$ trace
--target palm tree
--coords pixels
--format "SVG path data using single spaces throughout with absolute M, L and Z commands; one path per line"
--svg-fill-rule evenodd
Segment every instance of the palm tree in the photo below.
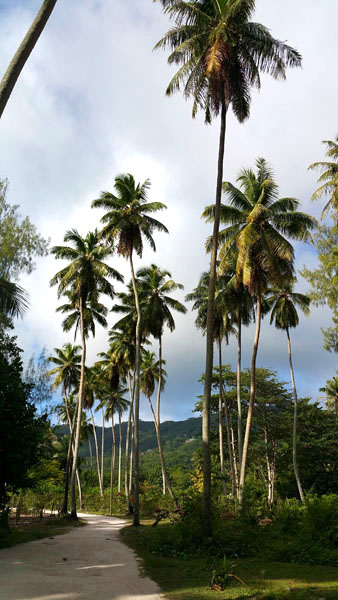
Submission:
M 18 78 L 23 68 L 38 40 L 56 4 L 57 0 L 44 0 L 31 26 L 15 54 L 0 84 L 0 119 Z
M 77 385 L 79 380 L 81 355 L 79 354 L 80 346 L 68 344 L 63 345 L 62 349 L 54 348 L 56 356 L 48 356 L 47 361 L 57 365 L 47 373 L 50 376 L 55 376 L 52 388 L 56 389 L 61 386 L 64 400 L 65 409 L 69 426 L 69 442 L 68 446 L 65 479 L 65 484 L 64 499 L 61 514 L 68 514 L 68 493 L 69 485 L 70 463 L 73 443 L 74 429 L 75 421 L 73 424 L 73 419 L 75 415 L 75 410 L 72 418 L 70 413 L 69 400 L 70 393 Z
M 93 412 L 93 408 L 96 398 L 101 400 L 105 390 L 103 384 L 100 370 L 95 363 L 91 368 L 86 367 L 85 370 L 84 395 L 84 409 L 89 410 L 90 412 L 92 423 L 95 448 L 96 463 L 100 496 L 103 497 L 103 483 L 100 470 L 99 455 L 98 444 L 95 420 Z
M 250 397 L 241 462 L 239 500 L 242 505 L 246 468 L 248 447 L 252 421 L 255 396 L 255 380 L 256 360 L 260 335 L 263 295 L 270 283 L 276 286 L 283 285 L 294 278 L 294 248 L 285 236 L 300 241 L 312 241 L 310 231 L 315 228 L 317 223 L 315 219 L 297 210 L 299 203 L 295 198 L 279 198 L 278 187 L 274 180 L 273 172 L 264 159 L 260 158 L 256 162 L 256 173 L 250 169 L 243 169 L 237 179 L 241 187 L 237 188 L 229 182 L 223 183 L 223 189 L 230 204 L 221 206 L 221 221 L 229 226 L 219 232 L 219 243 L 223 245 L 220 251 L 220 272 L 226 272 L 236 253 L 236 285 L 242 284 L 256 300 L 256 329 L 251 364 Z M 215 206 L 205 208 L 203 216 L 212 222 L 215 214 Z
M 331 380 L 327 380 L 325 387 L 320 388 L 320 392 L 321 391 L 325 392 L 327 399 L 326 405 L 329 409 L 334 411 L 338 418 L 338 377 L 334 376 Z
M 330 197 L 322 212 L 322 218 L 324 217 L 326 212 L 330 209 L 334 210 L 336 214 L 336 218 L 338 219 L 338 136 L 337 134 L 335 141 L 327 140 L 322 141 L 327 146 L 326 156 L 332 160 L 330 161 L 315 162 L 308 167 L 309 170 L 319 170 L 321 174 L 317 182 L 323 184 L 312 194 L 312 199 L 315 200 L 324 195 L 329 195 Z
M 87 304 L 84 308 L 85 335 L 88 339 L 90 332 L 94 338 L 95 336 L 95 323 L 99 323 L 102 327 L 106 328 L 108 324 L 106 318 L 108 313 L 108 309 L 103 304 L 98 302 L 95 292 L 92 296 L 88 295 Z M 67 290 L 62 294 L 68 298 L 68 302 L 60 306 L 55 311 L 64 314 L 68 314 L 62 323 L 63 330 L 68 333 L 75 325 L 74 339 L 76 339 L 80 324 L 80 314 L 78 297 L 75 289 L 71 290 Z
M 134 435 L 135 439 L 135 463 L 134 467 L 135 479 L 134 525 L 139 526 L 139 409 L 140 387 L 140 336 L 141 314 L 133 264 L 133 251 L 141 258 L 143 251 L 143 237 L 155 252 L 156 248 L 152 235 L 155 230 L 168 232 L 167 228 L 161 223 L 149 215 L 167 207 L 159 202 L 147 203 L 150 181 L 146 180 L 143 184 L 136 184 L 134 177 L 130 174 L 121 174 L 115 178 L 114 187 L 117 195 L 107 192 L 102 192 L 101 197 L 93 201 L 92 206 L 105 209 L 107 211 L 100 221 L 105 224 L 101 233 L 103 239 L 107 241 L 111 248 L 117 241 L 117 253 L 129 260 L 137 317 L 135 332 L 135 427 Z
M 76 510 L 75 480 L 80 439 L 81 418 L 84 399 L 85 362 L 86 358 L 86 330 L 85 311 L 88 305 L 88 299 L 96 298 L 97 302 L 101 293 L 114 297 L 114 288 L 107 278 L 110 277 L 122 282 L 123 278 L 115 269 L 107 265 L 104 261 L 111 253 L 110 249 L 100 244 L 97 231 L 91 232 L 84 238 L 74 229 L 67 232 L 64 237 L 64 242 L 70 242 L 72 246 L 54 246 L 50 251 L 57 258 L 70 261 L 70 263 L 55 275 L 50 282 L 52 286 L 57 284 L 59 297 L 66 291 L 71 291 L 77 294 L 80 314 L 80 327 L 82 351 L 78 401 L 76 432 L 71 479 L 71 516 L 77 519 Z
M 164 328 L 166 325 L 172 333 L 175 328 L 175 322 L 171 312 L 173 310 L 185 315 L 187 310 L 182 303 L 168 295 L 176 290 L 185 288 L 184 286 L 172 280 L 170 271 L 162 270 L 154 264 L 149 267 L 143 267 L 137 271 L 137 279 L 139 286 L 142 299 L 141 304 L 144 326 L 143 331 L 145 335 L 152 335 L 159 343 L 159 374 L 157 391 L 156 412 L 158 442 L 161 460 L 163 483 L 163 493 L 165 494 L 166 486 L 170 495 L 174 500 L 174 496 L 166 470 L 165 462 L 162 450 L 160 436 L 160 404 L 162 385 L 162 340 Z
M 0 313 L 3 313 L 11 318 L 16 317 L 23 317 L 29 306 L 28 297 L 26 291 L 21 287 L 15 283 L 11 282 L 4 277 L 0 277 Z
M 210 446 L 210 402 L 213 360 L 213 328 L 217 249 L 223 173 L 223 167 L 227 111 L 231 105 L 238 122 L 243 122 L 249 117 L 251 96 L 249 91 L 253 87 L 260 88 L 260 72 L 270 74 L 275 78 L 285 78 L 286 67 L 300 67 L 302 58 L 297 51 L 281 41 L 274 39 L 266 27 L 249 21 L 255 9 L 255 0 L 161 0 L 164 10 L 174 21 L 175 25 L 158 43 L 155 48 L 171 48 L 168 63 L 181 65 L 169 84 L 166 92 L 169 96 L 182 87 L 185 97 L 193 97 L 193 117 L 200 107 L 204 112 L 206 123 L 211 123 L 212 117 L 221 113 L 221 121 L 219 145 L 215 209 L 210 267 L 209 296 L 207 321 L 205 382 L 203 414 L 203 498 L 206 531 L 209 535 L 211 531 L 211 469 Z
M 286 332 L 288 343 L 288 351 L 290 370 L 293 390 L 294 404 L 293 435 L 293 466 L 298 489 L 301 500 L 304 504 L 305 500 L 299 473 L 297 459 L 297 393 L 295 381 L 292 357 L 291 345 L 289 329 L 297 326 L 299 322 L 297 308 L 300 308 L 304 314 L 309 315 L 310 298 L 305 295 L 293 292 L 293 284 L 291 283 L 279 289 L 269 290 L 269 294 L 267 301 L 272 309 L 270 323 L 274 323 L 277 329 L 281 329 Z

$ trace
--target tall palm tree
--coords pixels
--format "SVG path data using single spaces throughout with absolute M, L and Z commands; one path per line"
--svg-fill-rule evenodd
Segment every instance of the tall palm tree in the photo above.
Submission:
M 256 329 L 251 364 L 250 397 L 241 462 L 239 500 L 242 505 L 248 451 L 255 397 L 255 382 L 256 360 L 260 335 L 263 295 L 270 283 L 276 286 L 283 285 L 294 278 L 294 248 L 287 238 L 302 241 L 312 241 L 310 231 L 316 227 L 317 223 L 315 219 L 297 210 L 300 202 L 293 198 L 279 198 L 278 187 L 274 180 L 273 172 L 264 159 L 260 158 L 256 162 L 256 173 L 250 169 L 243 169 L 238 176 L 239 189 L 229 182 L 222 184 L 229 204 L 221 206 L 221 221 L 229 226 L 219 232 L 219 243 L 223 244 L 220 253 L 220 272 L 226 272 L 233 259 L 233 255 L 237 252 L 236 267 L 236 285 L 242 284 L 256 300 Z M 203 216 L 212 222 L 215 214 L 215 205 L 205 208 Z
M 104 495 L 103 488 L 103 482 L 101 477 L 98 444 L 95 419 L 93 412 L 93 407 L 96 399 L 101 400 L 105 390 L 104 384 L 102 378 L 101 370 L 100 370 L 95 363 L 91 368 L 86 367 L 85 370 L 84 393 L 84 409 L 90 411 L 95 447 L 95 454 L 99 488 L 101 499 Z
M 0 119 L 18 78 L 23 68 L 38 40 L 56 4 L 57 0 L 44 0 L 32 24 L 10 63 L 10 64 L 0 83 Z
M 289 328 L 295 328 L 299 323 L 297 308 L 299 308 L 304 314 L 309 315 L 310 298 L 302 294 L 293 291 L 293 283 L 289 284 L 280 288 L 269 290 L 269 294 L 267 301 L 272 310 L 271 313 L 270 324 L 274 323 L 277 329 L 281 329 L 286 332 L 288 343 L 288 351 L 290 371 L 293 390 L 294 406 L 293 433 L 293 466 L 299 494 L 301 501 L 305 502 L 304 494 L 299 474 L 297 459 L 297 393 L 294 374 L 290 335 Z
M 75 480 L 80 439 L 81 419 L 84 397 L 84 387 L 86 352 L 86 332 L 85 311 L 87 307 L 88 300 L 94 297 L 98 300 L 101 293 L 108 295 L 112 298 L 114 294 L 114 289 L 107 277 L 123 282 L 123 278 L 115 269 L 107 265 L 104 261 L 111 253 L 110 249 L 99 243 L 99 236 L 97 231 L 91 232 L 84 238 L 74 229 L 66 232 L 64 242 L 70 242 L 72 246 L 54 246 L 50 251 L 56 258 L 70 261 L 70 264 L 59 271 L 51 280 L 50 285 L 58 285 L 58 296 L 60 297 L 65 291 L 70 290 L 77 294 L 80 314 L 80 329 L 82 350 L 79 389 L 75 443 L 71 480 L 71 516 L 77 519 L 76 509 Z
M 20 286 L 15 283 L 10 281 L 3 277 L 0 277 L 0 313 L 3 313 L 11 318 L 16 317 L 23 317 L 29 306 L 28 296 L 25 290 Z
M 121 174 L 115 178 L 114 186 L 116 195 L 109 192 L 102 192 L 101 197 L 92 202 L 93 207 L 102 208 L 107 211 L 101 220 L 104 225 L 101 235 L 111 249 L 117 242 L 117 253 L 129 260 L 137 316 L 135 332 L 135 456 L 134 472 L 135 476 L 134 525 L 139 526 L 139 409 L 140 387 L 140 336 L 141 314 L 133 264 L 133 252 L 141 258 L 143 251 L 143 240 L 144 238 L 155 252 L 156 248 L 152 235 L 154 231 L 169 232 L 165 226 L 150 215 L 157 211 L 162 210 L 167 207 L 159 202 L 148 203 L 148 191 L 150 187 L 150 181 L 146 180 L 143 184 L 136 184 L 134 177 L 130 174 Z
M 65 484 L 64 497 L 62 509 L 62 514 L 68 514 L 68 492 L 69 486 L 70 464 L 73 442 L 74 428 L 73 421 L 75 414 L 75 410 L 72 418 L 70 413 L 69 398 L 71 391 L 77 387 L 80 374 L 80 369 L 81 355 L 79 352 L 80 346 L 67 343 L 61 348 L 54 348 L 55 356 L 48 357 L 47 361 L 57 365 L 47 373 L 50 376 L 55 376 L 52 388 L 56 389 L 61 386 L 64 400 L 65 409 L 67 416 L 67 421 L 69 425 L 69 442 L 68 446 L 65 479 Z
M 213 325 L 216 276 L 217 245 L 219 225 L 227 112 L 230 106 L 239 122 L 243 122 L 249 117 L 251 97 L 250 92 L 252 87 L 260 88 L 260 73 L 269 73 L 275 78 L 285 78 L 286 67 L 300 67 L 302 58 L 297 51 L 286 44 L 272 37 L 267 28 L 262 25 L 249 21 L 255 9 L 255 0 L 161 0 L 165 13 L 174 20 L 174 26 L 158 43 L 155 48 L 170 48 L 169 63 L 182 65 L 169 83 L 166 93 L 170 95 L 182 87 L 185 97 L 193 97 L 193 117 L 200 107 L 204 112 L 206 122 L 211 123 L 212 117 L 221 114 L 215 208 L 210 266 L 209 299 L 207 320 L 205 381 L 203 415 L 203 493 L 206 533 L 211 533 L 211 468 L 210 445 L 210 402 L 213 361 Z
M 98 302 L 95 292 L 92 296 L 88 296 L 87 303 L 83 310 L 84 314 L 85 334 L 88 339 L 90 332 L 94 338 L 95 336 L 95 324 L 98 323 L 103 327 L 107 328 L 107 322 L 106 318 L 108 313 L 108 309 L 103 304 Z M 68 302 L 56 308 L 56 312 L 60 312 L 67 315 L 62 324 L 63 330 L 68 333 L 75 325 L 74 339 L 76 339 L 80 324 L 80 313 L 78 296 L 76 290 L 72 289 L 73 290 L 67 290 L 62 294 L 68 298 Z
M 322 141 L 327 146 L 326 156 L 332 160 L 329 161 L 315 162 L 308 167 L 309 170 L 317 170 L 322 172 L 317 182 L 323 184 L 312 194 L 312 199 L 315 200 L 324 195 L 329 195 L 330 197 L 322 212 L 322 218 L 324 217 L 326 212 L 330 209 L 334 210 L 338 221 L 338 136 L 337 134 L 335 141 L 327 140 Z
M 159 343 L 159 376 L 157 389 L 156 412 L 156 418 L 158 425 L 158 442 L 161 460 L 163 483 L 163 494 L 167 488 L 170 495 L 174 498 L 172 488 L 167 473 L 161 445 L 160 434 L 160 405 L 162 385 L 162 342 L 164 329 L 166 325 L 172 333 L 175 328 L 175 322 L 171 311 L 174 310 L 184 315 L 187 311 L 183 304 L 169 295 L 179 289 L 184 289 L 183 285 L 173 281 L 170 271 L 161 269 L 153 263 L 150 267 L 144 267 L 139 269 L 136 273 L 142 299 L 141 305 L 142 309 L 144 325 L 144 334 L 153 336 Z

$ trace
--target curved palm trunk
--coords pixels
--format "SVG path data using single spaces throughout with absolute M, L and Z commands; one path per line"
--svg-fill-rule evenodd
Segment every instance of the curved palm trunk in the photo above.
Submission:
M 166 467 L 165 460 L 162 447 L 160 433 L 160 401 L 161 397 L 162 377 L 162 335 L 159 338 L 159 376 L 157 393 L 156 410 L 156 415 L 155 424 L 161 467 L 162 472 L 163 492 L 164 496 L 167 488 L 169 494 L 176 504 L 177 500 L 172 488 L 168 475 Z
M 130 456 L 129 477 L 129 496 L 131 495 L 133 487 L 133 475 L 134 455 L 135 442 L 134 439 L 134 425 L 135 421 L 134 417 L 134 413 L 132 413 L 131 435 L 131 447 Z
M 112 447 L 111 466 L 110 487 L 110 515 L 112 515 L 112 504 L 113 495 L 114 477 L 115 467 L 116 445 L 115 433 L 114 424 L 114 417 L 113 413 L 111 418 L 112 424 Z
M 102 409 L 102 427 L 101 446 L 101 475 L 102 489 L 104 489 L 104 447 L 105 427 L 105 422 L 104 409 Z
M 241 395 L 241 316 L 239 312 L 238 325 L 237 323 L 238 329 L 238 347 L 237 370 L 237 401 L 238 419 L 237 423 L 238 437 L 238 453 L 239 465 L 241 465 L 242 459 L 242 418 Z
M 134 400 L 134 391 L 132 387 L 131 382 L 130 372 L 128 372 L 128 382 L 130 398 L 130 405 L 128 419 L 126 440 L 125 447 L 125 494 L 128 506 L 128 514 L 132 514 L 133 510 L 132 505 L 130 499 L 130 493 L 128 481 L 129 459 L 129 450 L 131 429 L 131 425 L 132 415 Z
M 202 428 L 203 460 L 203 503 L 205 534 L 209 537 L 211 534 L 211 506 L 212 502 L 211 491 L 211 465 L 210 442 L 210 403 L 213 362 L 213 335 L 214 305 L 216 278 L 216 267 L 220 211 L 222 189 L 223 169 L 227 105 L 223 102 L 221 114 L 221 123 L 219 145 L 217 183 L 216 190 L 215 213 L 212 242 L 210 266 L 209 294 L 208 298 L 207 317 L 206 344 L 206 356 L 205 379 L 203 403 Z
M 288 342 L 288 353 L 292 384 L 293 389 L 294 405 L 293 433 L 293 462 L 294 472 L 297 484 L 299 495 L 302 503 L 305 503 L 305 499 L 303 490 L 299 475 L 297 459 L 297 406 L 298 402 L 297 395 L 292 359 L 291 344 L 289 332 L 288 327 L 286 330 Z
M 119 409 L 118 413 L 119 421 L 119 454 L 118 475 L 118 490 L 119 494 L 121 492 L 122 468 L 122 427 L 121 416 L 121 412 Z
M 91 417 L 92 418 L 93 430 L 95 446 L 96 461 L 98 477 L 98 480 L 100 492 L 100 496 L 103 497 L 103 491 L 101 478 L 100 469 L 99 459 L 98 442 L 97 438 L 96 427 L 94 417 L 92 410 L 93 409 L 90 409 Z
M 89 436 L 88 438 L 88 442 L 90 457 L 90 484 L 92 487 L 92 481 L 93 463 L 93 455 L 92 446 Z
M 84 509 L 83 499 L 82 490 L 81 484 L 80 477 L 78 469 L 76 471 L 76 478 L 78 490 L 79 498 L 80 511 Z
M 223 436 L 223 428 L 222 424 L 223 416 L 222 408 L 223 400 L 222 394 L 223 386 L 222 365 L 221 336 L 219 336 L 218 341 L 219 367 L 219 394 L 218 417 L 219 441 L 220 463 L 220 469 L 221 473 L 222 483 L 224 494 L 226 494 L 226 487 L 224 469 L 224 459 Z
M 44 1 L 24 39 L 17 50 L 4 75 L 0 84 L 0 119 L 14 87 L 23 68 L 38 40 L 53 10 L 57 0 L 44 0 Z
M 234 453 L 234 449 L 231 438 L 231 434 L 229 414 L 226 398 L 224 396 L 224 412 L 226 425 L 227 441 L 228 450 L 230 466 L 230 472 L 232 483 L 232 496 L 234 496 L 235 485 L 234 470 L 234 464 L 235 458 Z M 223 383 L 222 385 L 222 393 L 223 391 Z
M 134 434 L 134 513 L 133 526 L 140 526 L 139 501 L 139 415 L 140 393 L 140 326 L 141 316 L 139 302 L 132 257 L 132 253 L 130 253 L 130 264 L 135 303 L 137 315 L 135 341 L 135 411 Z
M 70 467 L 72 452 L 73 439 L 73 435 L 75 420 L 76 413 L 74 411 L 74 423 L 72 423 L 69 410 L 67 393 L 64 393 L 66 413 L 68 422 L 69 430 L 69 440 L 67 452 L 66 466 L 65 477 L 65 486 L 63 504 L 61 511 L 61 515 L 68 515 L 68 499 L 69 485 Z
M 246 471 L 248 447 L 253 415 L 255 397 L 256 377 L 255 379 L 256 365 L 256 360 L 260 335 L 261 321 L 261 294 L 259 293 L 257 297 L 257 305 L 256 328 L 253 350 L 251 365 L 250 384 L 250 392 L 248 413 L 247 417 L 245 434 L 243 446 L 241 467 L 240 470 L 239 493 L 239 505 L 242 509 L 243 501 L 243 495 Z
M 84 398 L 84 383 L 85 371 L 86 349 L 85 333 L 84 329 L 83 300 L 80 296 L 80 324 L 82 348 L 79 391 L 77 410 L 77 418 L 74 449 L 73 454 L 73 461 L 71 477 L 71 517 L 77 519 L 75 483 L 78 459 L 78 454 L 80 439 L 82 410 Z

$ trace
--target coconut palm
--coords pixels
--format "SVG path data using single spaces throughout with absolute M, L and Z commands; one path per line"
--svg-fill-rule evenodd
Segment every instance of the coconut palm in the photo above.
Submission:
M 80 314 L 80 327 L 82 351 L 78 403 L 75 443 L 71 481 L 71 516 L 76 519 L 75 479 L 80 438 L 81 419 L 84 397 L 85 364 L 86 356 L 86 330 L 85 311 L 88 305 L 88 300 L 92 301 L 95 296 L 97 303 L 101 293 L 114 297 L 114 288 L 107 278 L 113 278 L 122 282 L 123 278 L 115 269 L 107 265 L 104 260 L 111 254 L 111 250 L 99 243 L 98 231 L 90 232 L 84 239 L 75 229 L 66 232 L 64 242 L 70 242 L 72 246 L 54 246 L 50 251 L 56 258 L 70 261 L 70 264 L 59 271 L 51 280 L 50 285 L 58 285 L 58 294 L 59 298 L 66 290 L 77 294 Z
M 269 73 L 275 78 L 285 78 L 286 67 L 300 67 L 302 58 L 297 51 L 283 42 L 273 38 L 268 29 L 262 25 L 249 21 L 255 9 L 255 0 L 161 0 L 165 12 L 174 22 L 174 27 L 157 43 L 156 48 L 170 48 L 169 63 L 182 65 L 169 83 L 166 93 L 170 95 L 182 88 L 185 96 L 193 98 L 193 117 L 199 108 L 204 111 L 206 123 L 210 123 L 213 116 L 221 115 L 216 194 L 210 270 L 208 317 L 206 341 L 206 360 L 203 417 L 203 492 L 206 532 L 211 533 L 211 469 L 210 446 L 210 402 L 213 359 L 213 308 L 216 280 L 217 243 L 219 224 L 227 111 L 230 106 L 239 122 L 243 122 L 249 117 L 251 96 L 250 91 L 252 87 L 260 88 L 260 73 Z
M 162 385 L 162 376 L 161 372 L 162 358 L 162 343 L 164 328 L 168 327 L 171 332 L 175 330 L 175 322 L 171 312 L 174 310 L 184 315 L 187 311 L 183 304 L 169 295 L 179 289 L 184 289 L 183 285 L 173 281 L 170 271 L 161 269 L 153 263 L 150 267 L 144 267 L 139 269 L 136 274 L 142 300 L 141 305 L 143 320 L 143 331 L 145 335 L 151 335 L 158 340 L 159 346 L 159 377 L 157 390 L 156 413 L 156 418 L 158 426 L 158 443 L 160 451 L 161 462 L 163 481 L 163 494 L 167 487 L 172 499 L 174 496 L 166 470 L 165 462 L 161 446 L 160 433 L 160 405 Z
M 337 221 L 338 219 L 338 136 L 337 134 L 335 141 L 327 140 L 322 141 L 327 146 L 326 155 L 331 160 L 329 161 L 316 162 L 310 165 L 308 169 L 322 172 L 317 182 L 323 184 L 312 194 L 312 199 L 316 200 L 324 195 L 329 195 L 330 197 L 322 212 L 322 218 L 324 217 L 326 212 L 330 209 L 335 210 Z
M 23 317 L 29 306 L 28 296 L 25 290 L 20 286 L 15 283 L 11 282 L 4 277 L 0 277 L 0 313 L 3 313 L 11 318 L 16 317 Z
M 0 119 L 4 110 L 15 85 L 18 78 L 23 68 L 38 40 L 56 4 L 57 0 L 44 0 L 31 26 L 15 54 L 0 84 Z
M 329 410 L 333 410 L 338 418 L 338 377 L 334 376 L 331 380 L 327 380 L 325 387 L 320 388 L 320 391 L 325 392 L 326 397 L 327 399 L 326 404 Z
M 70 463 L 72 450 L 74 430 L 75 420 L 74 422 L 75 410 L 72 417 L 70 413 L 69 400 L 69 396 L 72 390 L 76 388 L 78 384 L 80 373 L 81 354 L 79 352 L 80 346 L 67 343 L 61 348 L 54 348 L 55 356 L 48 357 L 47 361 L 57 365 L 46 374 L 55 377 L 52 387 L 55 389 L 61 386 L 65 409 L 67 416 L 67 421 L 69 425 L 69 430 L 70 434 L 68 447 L 65 478 L 65 485 L 63 505 L 61 510 L 62 514 L 67 514 L 68 510 L 68 493 L 69 485 Z
M 150 215 L 155 212 L 166 208 L 164 204 L 158 202 L 148 203 L 148 191 L 150 187 L 150 181 L 146 180 L 143 184 L 136 184 L 134 177 L 130 174 L 121 174 L 115 178 L 114 186 L 116 195 L 109 192 L 102 192 L 101 197 L 93 201 L 92 206 L 105 209 L 107 211 L 101 220 L 104 225 L 101 235 L 111 248 L 117 243 L 117 253 L 129 260 L 137 316 L 135 332 L 135 429 L 134 433 L 135 441 L 135 463 L 134 468 L 135 480 L 134 525 L 139 526 L 139 407 L 140 385 L 140 336 L 141 314 L 133 264 L 133 252 L 141 258 L 143 251 L 143 240 L 144 238 L 155 252 L 156 248 L 152 235 L 154 231 L 160 231 L 169 232 L 165 226 Z
M 95 322 L 106 328 L 108 324 L 106 318 L 108 310 L 103 304 L 98 302 L 95 292 L 92 297 L 88 297 L 86 306 L 84 308 L 84 312 L 85 335 L 88 339 L 90 332 L 94 338 L 95 336 Z M 63 314 L 68 314 L 68 316 L 63 320 L 62 325 L 64 331 L 69 332 L 75 325 L 74 339 L 76 339 L 80 324 L 80 313 L 78 296 L 75 289 L 67 290 L 62 294 L 68 298 L 68 302 L 56 308 L 56 312 L 60 312 Z
M 263 295 L 269 284 L 276 286 L 283 285 L 294 278 L 294 248 L 287 238 L 302 241 L 312 241 L 310 231 L 316 228 L 317 223 L 315 219 L 297 210 L 300 202 L 293 198 L 279 198 L 278 187 L 274 180 L 273 172 L 264 159 L 260 158 L 256 162 L 256 173 L 250 169 L 243 169 L 238 176 L 239 189 L 229 182 L 222 184 L 229 204 L 221 206 L 221 221 L 229 226 L 219 232 L 219 242 L 222 246 L 219 254 L 220 260 L 219 271 L 225 273 L 233 260 L 233 256 L 237 253 L 235 278 L 237 285 L 242 284 L 256 300 L 256 329 L 251 364 L 250 397 L 241 462 L 239 500 L 242 505 L 246 468 L 248 447 L 252 421 L 255 396 L 255 380 L 256 360 L 260 335 Z M 215 206 L 205 208 L 203 215 L 209 221 L 214 220 Z
M 272 310 L 271 313 L 270 324 L 274 323 L 277 329 L 281 329 L 286 332 L 288 343 L 288 352 L 294 402 L 293 437 L 293 466 L 298 489 L 301 500 L 304 504 L 304 495 L 299 473 L 297 459 L 297 393 L 295 381 L 292 357 L 290 334 L 290 328 L 294 328 L 298 325 L 299 321 L 297 310 L 298 307 L 304 314 L 309 315 L 310 298 L 302 294 L 293 291 L 293 284 L 291 283 L 281 288 L 269 290 L 269 294 L 267 301 Z

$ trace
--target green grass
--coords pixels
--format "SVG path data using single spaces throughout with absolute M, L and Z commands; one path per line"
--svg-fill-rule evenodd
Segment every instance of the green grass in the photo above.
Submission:
M 245 584 L 235 586 L 221 592 L 215 591 L 209 588 L 212 569 L 223 562 L 210 557 L 200 558 L 169 558 L 144 551 L 144 541 L 145 537 L 151 536 L 152 530 L 150 526 L 151 521 L 145 521 L 139 528 L 127 527 L 122 530 L 122 537 L 126 544 L 135 550 L 143 559 L 143 567 L 146 574 L 159 584 L 166 597 L 172 600 L 209 600 L 213 599 L 256 600 L 338 600 L 338 568 L 322 566 L 297 565 L 289 563 L 271 562 L 255 559 L 243 559 L 235 561 L 237 565 L 236 574 Z
M 14 546 L 18 544 L 29 542 L 66 533 L 71 529 L 75 527 L 79 527 L 85 525 L 85 523 L 80 521 L 75 521 L 68 518 L 53 518 L 51 519 L 47 519 L 27 525 L 20 526 L 20 522 L 17 527 L 11 527 L 8 529 L 0 529 L 0 549 Z

